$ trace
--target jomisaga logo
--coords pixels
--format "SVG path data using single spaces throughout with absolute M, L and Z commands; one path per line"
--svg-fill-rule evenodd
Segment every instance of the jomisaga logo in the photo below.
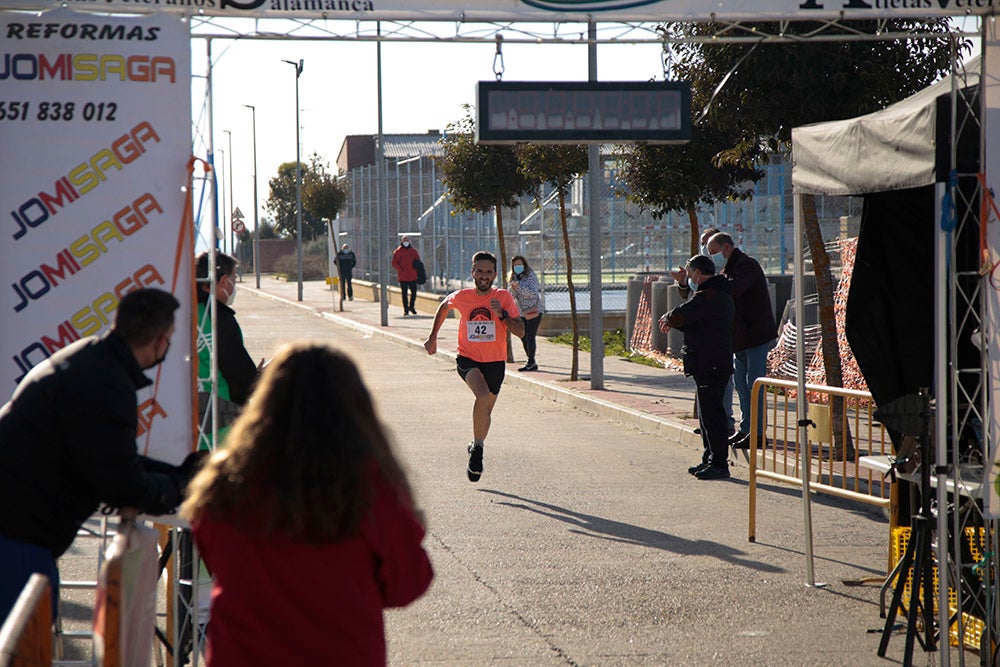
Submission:
M 538 8 L 555 11 L 601 11 L 618 10 L 656 4 L 663 0 L 522 0 L 523 4 Z

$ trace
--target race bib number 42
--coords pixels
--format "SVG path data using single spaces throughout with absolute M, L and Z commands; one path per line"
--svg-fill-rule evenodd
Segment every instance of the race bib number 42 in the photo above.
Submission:
M 466 323 L 467 329 L 467 337 L 470 343 L 491 342 L 496 341 L 496 326 L 494 321 L 470 321 Z

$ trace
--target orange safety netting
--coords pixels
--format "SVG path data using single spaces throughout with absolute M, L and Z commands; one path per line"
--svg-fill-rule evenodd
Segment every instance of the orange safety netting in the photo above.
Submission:
M 847 300 L 857 251 L 857 237 L 838 242 L 841 259 L 842 274 L 834 294 L 835 321 L 844 388 L 862 391 L 869 391 L 846 337 L 845 325 Z M 790 321 L 782 327 L 777 346 L 770 352 L 768 360 L 768 377 L 795 380 L 797 375 L 795 347 L 798 328 Z M 826 377 L 823 359 L 821 334 L 819 325 L 808 325 L 804 332 L 805 356 L 808 361 L 805 376 L 806 383 L 826 385 Z M 828 395 L 824 394 L 809 397 L 812 402 L 825 403 Z

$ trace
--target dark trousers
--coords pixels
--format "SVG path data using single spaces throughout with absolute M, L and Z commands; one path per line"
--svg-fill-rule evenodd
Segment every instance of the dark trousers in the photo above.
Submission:
M 525 331 L 522 339 L 522 343 L 527 359 L 528 364 L 535 363 L 535 356 L 537 344 L 536 338 L 542 318 L 541 314 L 531 320 L 522 318 L 525 327 Z
M 400 281 L 400 285 L 401 289 L 404 308 L 404 312 L 415 311 L 415 304 L 417 288 L 417 281 Z
M 352 276 L 348 274 L 342 276 L 341 287 L 341 296 L 343 297 L 346 295 L 349 299 L 353 299 Z
M 723 397 L 729 376 L 709 375 L 694 375 L 699 411 L 699 424 L 704 447 L 703 462 L 710 463 L 714 467 L 721 467 L 727 465 L 728 455 L 728 420 L 724 409 Z
M 51 589 L 52 618 L 56 617 L 58 613 L 59 585 L 59 576 L 56 562 L 51 553 L 45 548 L 0 536 L 0 562 L 2 566 L 0 573 L 0 619 L 6 619 L 13 608 L 19 595 L 33 573 L 40 573 L 48 577 Z

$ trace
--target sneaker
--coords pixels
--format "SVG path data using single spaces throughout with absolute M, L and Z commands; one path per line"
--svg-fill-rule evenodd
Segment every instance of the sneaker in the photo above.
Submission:
M 729 466 L 725 464 L 721 466 L 717 466 L 709 465 L 694 474 L 696 478 L 703 480 L 728 479 L 730 476 Z
M 537 363 L 528 363 L 524 366 L 518 369 L 519 372 L 537 371 L 538 369 Z
M 689 474 L 695 475 L 702 470 L 709 466 L 710 464 L 706 462 L 703 462 L 696 465 L 688 468 Z
M 467 473 L 469 481 L 474 482 L 478 482 L 483 471 L 483 447 L 471 443 L 468 445 L 469 459 Z

